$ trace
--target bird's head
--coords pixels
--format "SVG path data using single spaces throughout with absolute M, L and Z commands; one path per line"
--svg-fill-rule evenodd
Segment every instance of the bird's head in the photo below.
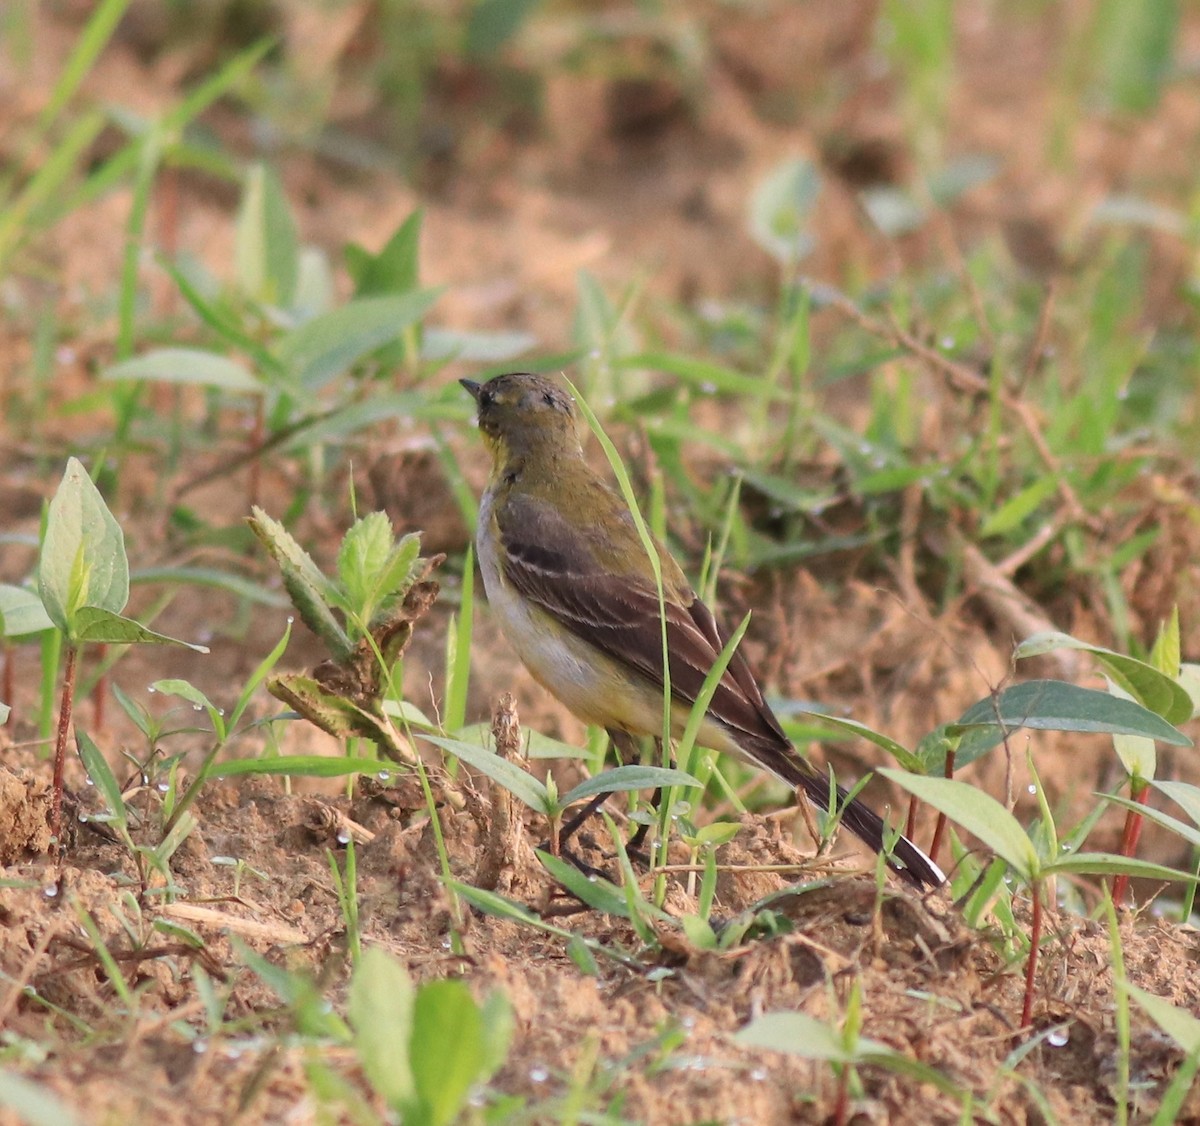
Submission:
M 577 413 L 573 397 L 560 385 L 540 375 L 520 372 L 499 375 L 482 384 L 465 378 L 459 381 L 477 402 L 479 427 L 497 464 L 527 454 L 536 448 L 542 451 L 575 454 L 580 451 Z

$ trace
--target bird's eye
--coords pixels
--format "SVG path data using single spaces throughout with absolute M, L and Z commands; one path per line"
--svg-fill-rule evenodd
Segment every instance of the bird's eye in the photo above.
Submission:
M 549 392 L 545 392 L 542 397 L 544 404 L 553 408 L 557 405 L 554 396 Z
M 493 404 L 495 397 L 494 392 L 485 389 L 480 392 L 478 399 L 479 406 L 484 408 L 489 407 Z

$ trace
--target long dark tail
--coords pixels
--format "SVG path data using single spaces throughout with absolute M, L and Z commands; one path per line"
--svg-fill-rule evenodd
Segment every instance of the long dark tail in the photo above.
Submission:
M 788 744 L 786 753 L 774 745 L 767 748 L 756 745 L 744 747 L 744 751 L 791 786 L 801 788 L 818 808 L 827 811 L 830 806 L 830 781 L 817 772 Z M 945 875 L 931 858 L 905 836 L 899 835 L 888 856 L 889 866 L 916 888 L 937 887 L 945 882 Z M 885 853 L 885 825 L 881 817 L 857 797 L 851 800 L 842 786 L 835 786 L 838 809 L 841 813 L 841 823 L 876 853 Z

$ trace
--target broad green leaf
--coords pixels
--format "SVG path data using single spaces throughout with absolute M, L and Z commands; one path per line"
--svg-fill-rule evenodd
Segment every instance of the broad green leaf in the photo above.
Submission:
M 298 273 L 298 247 L 295 223 L 279 178 L 273 170 L 260 162 L 249 170 L 237 220 L 234 253 L 236 275 L 242 291 L 257 302 L 282 308 L 289 307 L 294 296 Z
M 427 289 L 403 294 L 357 298 L 337 309 L 309 321 L 288 333 L 279 343 L 276 354 L 300 388 L 309 392 L 318 391 L 336 377 L 383 345 L 398 338 L 421 318 L 438 298 L 441 290 Z
M 223 743 L 228 732 L 225 725 L 225 718 L 218 707 L 198 688 L 188 680 L 180 680 L 173 677 L 165 680 L 156 680 L 150 687 L 151 692 L 159 692 L 166 696 L 178 696 L 181 700 L 185 700 L 198 710 L 202 707 L 208 714 L 208 721 L 211 725 L 218 742 Z
M 416 1099 L 416 1086 L 410 1062 L 410 1048 L 414 1023 L 415 991 L 409 974 L 397 960 L 378 947 L 368 946 L 363 952 L 350 983 L 348 1002 L 348 1017 L 354 1033 L 354 1045 L 363 1069 L 372 1085 L 395 1111 L 402 1114 Z
M 403 725 L 413 725 L 435 733 L 439 729 L 439 725 L 431 720 L 417 707 L 409 701 L 390 698 L 383 700 L 382 708 L 386 715 L 397 720 Z M 465 728 L 456 733 L 456 737 L 470 740 L 470 733 L 477 728 Z M 487 731 L 491 729 L 481 723 L 477 729 Z
M 388 761 L 372 759 L 311 755 L 262 757 L 230 760 L 214 765 L 207 774 L 211 777 L 220 778 L 249 775 L 273 775 L 319 777 L 327 778 L 358 774 L 392 773 L 396 771 L 396 765 Z
M 1108 794 L 1097 795 L 1111 804 L 1122 807 L 1177 834 L 1194 847 L 1200 849 L 1200 830 L 1160 810 L 1148 805 L 1120 795 Z
M 498 894 L 450 880 L 446 882 L 449 889 L 485 914 L 515 922 L 543 927 L 547 926 L 536 913 L 524 905 Z
M 414 1083 L 421 1101 L 428 1109 L 430 1126 L 447 1126 L 456 1119 L 465 1102 L 471 1087 L 485 1067 L 484 1040 L 481 1014 L 466 983 L 456 979 L 442 979 L 428 982 L 419 989 L 415 1002 L 409 1053 Z
M 985 153 L 967 153 L 950 159 L 944 166 L 933 171 L 927 178 L 926 187 L 932 199 L 941 207 L 947 207 L 973 188 L 995 178 L 1003 166 L 998 157 Z
M 1048 474 L 1035 481 L 987 516 L 976 534 L 980 537 L 1003 535 L 1017 528 L 1059 489 L 1059 480 L 1056 474 Z
M 514 1012 L 506 996 L 498 989 L 492 989 L 485 998 L 481 1010 L 483 1030 L 483 1052 L 480 1071 L 477 1076 L 477 1082 L 487 1082 L 505 1062 L 511 1042 L 515 1024 Z
M 734 1035 L 733 1040 L 741 1046 L 759 1048 L 786 1053 L 804 1058 L 839 1063 L 854 1063 L 863 1052 L 882 1055 L 892 1053 L 892 1049 L 880 1042 L 863 1038 L 857 1041 L 854 1050 L 848 1050 L 840 1030 L 805 1013 L 782 1011 L 763 1014 Z
M 0 636 L 12 638 L 29 636 L 55 627 L 47 614 L 41 600 L 36 593 L 23 587 L 7 584 L 0 584 Z
M 1191 741 L 1160 715 L 1134 701 L 1118 699 L 1108 693 L 1054 680 L 1035 680 L 1010 686 L 997 697 L 988 697 L 976 704 L 961 717 L 956 726 L 995 724 L 1010 731 L 1022 728 L 1097 733 L 1140 735 L 1179 746 L 1191 746 Z
M 345 532 L 337 557 L 337 575 L 349 605 L 359 612 L 371 605 L 378 576 L 386 564 L 392 549 L 394 538 L 391 522 L 385 513 L 376 511 L 360 518 Z M 365 617 L 368 621 L 371 615 L 367 613 Z
M 1200 1020 L 1190 1013 L 1172 1004 L 1163 998 L 1148 992 L 1125 981 L 1121 987 L 1135 999 L 1162 1031 L 1172 1038 L 1183 1051 L 1189 1055 L 1200 1054 Z
M 671 786 L 701 786 L 699 780 L 684 771 L 670 768 L 630 765 L 605 770 L 595 776 L 580 783 L 563 796 L 559 804 L 560 808 L 565 808 L 577 802 L 600 793 L 613 793 Z
M 1188 694 L 1192 704 L 1192 719 L 1200 712 L 1200 664 L 1184 662 L 1180 667 L 1178 681 Z
M 87 776 L 96 786 L 103 798 L 112 816 L 111 823 L 122 829 L 127 823 L 128 817 L 121 788 L 111 770 L 106 759 L 94 742 L 85 732 L 76 730 L 77 748 Z
M 539 340 L 530 333 L 518 331 L 498 332 L 467 331 L 436 328 L 428 328 L 423 331 L 421 343 L 421 358 L 427 361 L 440 362 L 453 360 L 458 362 L 480 364 L 497 364 L 511 361 L 533 349 Z
M 576 747 L 529 728 L 522 728 L 523 748 L 525 755 L 530 759 L 582 759 L 588 756 L 586 748 Z M 480 723 L 466 726 L 453 733 L 455 738 L 494 750 L 494 741 L 492 737 L 490 723 Z M 430 727 L 435 726 L 426 721 L 424 726 Z M 385 710 L 390 710 L 385 704 Z
M 375 578 L 375 586 L 370 591 L 370 619 L 373 623 L 379 615 L 381 609 L 394 604 L 395 600 L 407 593 L 424 563 L 418 563 L 420 547 L 420 532 L 408 533 L 395 543 Z
M 1155 640 L 1150 656 L 1150 664 L 1169 678 L 1177 679 L 1181 668 L 1181 646 L 1179 612 L 1176 604 L 1167 620 L 1162 626 Z
M 1092 44 L 1089 54 L 1091 73 L 1102 95 L 1120 112 L 1130 114 L 1147 114 L 1157 103 L 1164 83 L 1170 75 L 1177 44 L 1181 5 L 1175 0 L 1141 0 L 1133 5 L 1123 0 L 1102 0 L 1094 9 L 1094 24 L 1087 34 Z
M 38 591 L 46 612 L 55 625 L 72 641 L 77 641 L 75 616 L 81 607 L 92 606 L 119 613 L 128 601 L 128 568 L 122 531 L 81 463 L 73 456 L 68 461 L 62 481 L 49 505 L 38 567 Z
M 80 608 L 75 615 L 74 640 L 81 643 L 137 644 L 144 643 L 178 645 L 199 653 L 209 653 L 208 647 L 176 639 L 149 629 L 133 620 L 107 610 L 88 605 Z
M 708 921 L 698 915 L 686 915 L 680 918 L 679 922 L 688 941 L 692 946 L 700 950 L 715 950 L 718 945 L 717 935 Z
M 205 350 L 189 348 L 160 348 L 126 361 L 109 366 L 102 372 L 102 378 L 109 380 L 143 380 L 220 388 L 227 391 L 259 394 L 265 390 L 264 385 L 242 364 L 223 355 Z
M 1043 867 L 1041 874 L 1047 876 L 1063 874 L 1116 876 L 1124 874 L 1134 878 L 1171 882 L 1200 883 L 1199 876 L 1154 863 L 1120 855 L 1104 853 L 1081 853 L 1065 855 Z
M 566 948 L 567 956 L 580 972 L 590 977 L 597 977 L 599 973 L 599 966 L 584 937 L 576 933 L 571 935 Z
M 545 814 L 550 813 L 550 799 L 546 786 L 541 782 L 512 762 L 477 745 L 455 739 L 433 735 L 422 734 L 417 737 L 426 740 L 449 752 L 501 785 L 533 810 Z
M 541 0 L 479 0 L 471 7 L 464 40 L 464 48 L 467 55 L 478 58 L 494 55 L 520 28 L 530 14 L 539 4 Z
M 279 607 L 289 605 L 288 599 L 280 592 L 268 589 L 261 583 L 214 568 L 204 567 L 178 567 L 164 566 L 138 569 L 130 573 L 131 585 L 146 583 L 165 583 L 186 584 L 216 589 L 257 604 Z
M 285 652 L 290 641 L 293 624 L 289 619 L 279 640 L 270 652 L 260 660 L 250 675 L 244 681 L 239 695 L 224 724 L 224 730 L 233 730 L 240 721 L 252 697 L 274 668 Z M 214 720 L 214 728 L 218 729 L 218 725 Z
M 596 911 L 622 918 L 629 918 L 630 914 L 624 891 L 608 880 L 600 877 L 593 879 L 586 876 L 575 866 L 538 848 L 535 852 L 538 859 L 556 881 L 587 906 Z
M 810 229 L 810 218 L 821 188 L 821 180 L 815 164 L 805 159 L 789 159 L 777 166 L 755 189 L 751 197 L 749 221 L 750 232 L 755 241 L 779 262 L 791 266 L 803 259 L 813 248 L 815 241 Z
M 347 267 L 355 284 L 355 297 L 402 293 L 415 289 L 418 281 L 419 249 L 420 234 L 423 221 L 423 210 L 417 209 L 408 216 L 377 255 L 372 255 L 361 247 L 351 244 L 345 248 Z
M 916 755 L 888 736 L 876 731 L 857 721 L 830 715 L 822 711 L 812 710 L 794 709 L 793 714 L 809 714 L 816 720 L 819 726 L 828 727 L 868 741 L 887 751 L 905 770 L 922 772 L 922 764 Z
M 1181 807 L 1196 824 L 1200 826 L 1200 787 L 1184 782 L 1160 780 L 1151 780 L 1151 784 L 1158 790 Z
M 892 768 L 880 768 L 877 772 L 941 812 L 977 837 L 1014 868 L 1026 881 L 1036 876 L 1041 867 L 1036 849 L 1014 816 L 996 800 L 970 784 L 955 780 L 920 776 Z
M 1114 749 L 1127 774 L 1133 779 L 1147 781 L 1154 778 L 1156 771 L 1156 746 L 1154 740 L 1141 736 L 1113 734 Z M 1113 681 L 1109 679 L 1109 692 L 1116 697 L 1128 700 L 1132 698 L 1125 690 Z
M 174 678 L 156 680 L 151 686 L 152 690 L 165 696 L 176 696 L 209 712 L 214 712 L 218 710 L 204 693 L 186 680 Z
M 0 1106 L 13 1113 L 22 1126 L 82 1126 L 82 1120 L 50 1090 L 18 1074 L 12 1070 L 6 1069 L 0 1072 Z
M 1088 652 L 1098 659 L 1112 678 L 1134 699 L 1172 724 L 1179 724 L 1190 718 L 1193 710 L 1187 691 L 1171 676 L 1166 675 L 1154 666 L 1127 655 L 1080 641 L 1062 632 L 1050 631 L 1032 636 L 1017 646 L 1013 656 L 1017 659 L 1040 655 L 1058 649 L 1071 649 Z
M 869 219 L 884 234 L 892 239 L 917 230 L 928 220 L 928 213 L 907 189 L 891 185 L 876 185 L 867 187 L 859 191 L 858 198 Z

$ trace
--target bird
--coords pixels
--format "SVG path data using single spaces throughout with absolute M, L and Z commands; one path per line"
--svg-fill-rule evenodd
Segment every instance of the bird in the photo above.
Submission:
M 665 619 L 673 739 L 681 736 L 699 692 L 730 636 L 689 584 L 679 564 L 657 539 L 653 540 L 661 574 L 663 617 L 653 564 L 625 498 L 587 462 L 582 442 L 582 420 L 573 396 L 560 383 L 538 374 L 514 371 L 485 381 L 459 380 L 476 403 L 478 427 L 493 466 L 479 505 L 476 552 L 489 605 L 506 638 L 534 678 L 580 720 L 603 727 L 618 746 L 630 747 L 633 737 L 663 735 L 664 708 L 663 623 Z M 803 792 L 819 809 L 829 810 L 833 795 L 843 824 L 878 854 L 886 851 L 884 822 L 874 810 L 831 781 L 796 750 L 766 701 L 746 659 L 735 649 L 720 679 L 699 730 L 696 744 L 738 757 Z M 887 855 L 888 865 L 915 888 L 938 887 L 946 878 L 933 860 L 905 836 L 897 835 Z

